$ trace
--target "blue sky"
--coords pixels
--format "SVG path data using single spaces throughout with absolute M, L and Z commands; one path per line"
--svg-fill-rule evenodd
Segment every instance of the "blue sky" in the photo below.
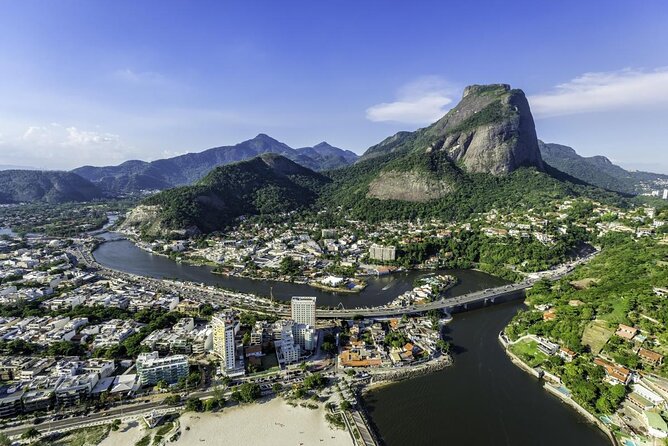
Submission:
M 583 155 L 603 154 L 626 167 L 668 172 L 668 2 L 661 0 L 532 2 L 528 1 L 294 1 L 40 1 L 0 1 L 0 164 L 69 169 L 84 164 L 115 164 L 128 159 L 153 159 L 239 142 L 264 132 L 296 148 L 324 141 L 359 153 L 397 130 L 412 130 L 430 123 L 457 103 L 464 86 L 474 83 L 508 83 L 527 92 L 533 110 L 540 139 L 570 145 Z

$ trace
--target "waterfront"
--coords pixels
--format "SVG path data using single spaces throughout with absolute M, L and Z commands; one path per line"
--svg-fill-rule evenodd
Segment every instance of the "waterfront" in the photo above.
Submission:
M 152 254 L 141 249 L 127 239 L 113 239 L 118 236 L 111 232 L 105 237 L 111 240 L 101 244 L 93 253 L 95 260 L 106 267 L 134 274 L 157 278 L 174 278 L 224 287 L 232 290 L 264 296 L 272 294 L 278 300 L 287 301 L 293 296 L 300 295 L 317 296 L 319 306 L 335 307 L 341 304 L 346 308 L 379 306 L 386 304 L 401 294 L 414 288 L 414 280 L 429 274 L 448 274 L 457 277 L 460 281 L 445 293 L 446 296 L 460 295 L 472 291 L 505 284 L 503 280 L 478 271 L 470 270 L 453 270 L 411 271 L 379 277 L 369 277 L 367 287 L 359 293 L 354 294 L 329 292 L 304 284 L 262 280 L 213 274 L 209 266 L 197 266 L 184 263 L 178 263 L 164 256 Z
M 522 305 L 519 300 L 459 314 L 446 328 L 446 336 L 453 345 L 454 365 L 444 370 L 377 389 L 365 397 L 371 417 L 388 446 L 407 444 L 416 445 L 439 444 L 446 438 L 454 444 L 473 445 L 487 444 L 530 445 L 583 444 L 594 446 L 609 444 L 606 436 L 594 426 L 588 423 L 576 412 L 542 389 L 540 382 L 513 365 L 497 340 L 497 335 Z M 412 287 L 415 278 L 426 273 L 415 271 L 387 277 L 371 278 L 368 287 L 358 295 L 335 294 L 317 290 L 307 285 L 253 280 L 212 274 L 209 267 L 180 264 L 166 257 L 147 253 L 125 239 L 103 243 L 94 253 L 96 260 L 106 266 L 136 274 L 154 277 L 168 277 L 223 286 L 241 291 L 267 295 L 272 285 L 276 299 L 286 300 L 292 295 L 317 295 L 320 305 L 333 306 L 342 301 L 346 307 L 382 305 Z M 457 270 L 437 272 L 455 275 L 459 282 L 446 293 L 453 296 L 505 284 L 503 280 L 478 271 Z
M 453 345 L 454 365 L 444 370 L 428 375 L 386 386 L 369 393 L 365 399 L 372 419 L 388 446 L 411 444 L 415 446 L 441 444 L 474 445 L 556 445 L 571 444 L 593 446 L 609 445 L 609 441 L 603 432 L 588 422 L 574 410 L 562 403 L 543 389 L 540 381 L 513 365 L 505 353 L 497 338 L 499 332 L 522 306 L 520 300 L 457 314 L 453 322 L 447 326 L 447 336 Z

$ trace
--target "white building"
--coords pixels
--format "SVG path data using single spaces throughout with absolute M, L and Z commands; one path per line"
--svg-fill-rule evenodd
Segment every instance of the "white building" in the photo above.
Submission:
M 311 351 L 315 349 L 316 345 L 316 330 L 312 326 L 303 324 L 294 324 L 293 328 L 293 332 L 295 341 L 301 348 L 301 349 Z
M 163 380 L 170 384 L 176 383 L 183 377 L 187 377 L 188 373 L 188 364 L 186 355 L 176 355 L 159 358 L 159 352 L 155 351 L 150 353 L 143 353 L 139 355 L 136 364 L 137 374 L 142 385 L 155 385 L 158 381 Z
M 278 348 L 277 350 L 279 363 L 291 364 L 299 361 L 300 355 L 300 347 L 295 343 L 294 332 L 294 321 L 289 320 L 285 320 L 277 323 L 280 324 L 280 339 L 276 343 Z
M 644 411 L 644 417 L 648 430 L 649 435 L 656 438 L 668 438 L 668 427 L 665 420 L 661 416 L 660 414 L 654 412 Z
M 291 302 L 291 309 L 292 319 L 298 324 L 308 325 L 312 327 L 316 327 L 316 297 L 311 296 L 305 297 L 293 296 Z
M 392 261 L 396 260 L 396 247 L 392 246 L 384 246 L 376 244 L 372 244 L 369 250 L 369 258 L 373 260 L 388 261 Z
M 229 315 L 222 313 L 212 317 L 213 341 L 213 352 L 221 358 L 223 363 L 223 370 L 230 371 L 235 369 L 235 359 L 236 353 L 235 344 L 234 321 Z

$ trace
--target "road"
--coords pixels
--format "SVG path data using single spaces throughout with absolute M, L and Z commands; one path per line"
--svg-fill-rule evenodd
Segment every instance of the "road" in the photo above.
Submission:
M 538 281 L 544 279 L 555 281 L 560 279 L 571 272 L 576 266 L 590 260 L 599 253 L 597 252 L 560 266 L 552 270 L 536 273 L 534 278 L 528 279 L 520 283 L 513 284 L 487 289 L 449 298 L 445 298 L 422 305 L 415 305 L 408 307 L 392 307 L 388 306 L 358 309 L 348 309 L 328 310 L 320 309 L 316 311 L 316 318 L 350 318 L 354 316 L 377 317 L 399 316 L 418 313 L 422 313 L 432 310 L 450 310 L 481 302 L 493 302 L 498 297 L 529 289 Z

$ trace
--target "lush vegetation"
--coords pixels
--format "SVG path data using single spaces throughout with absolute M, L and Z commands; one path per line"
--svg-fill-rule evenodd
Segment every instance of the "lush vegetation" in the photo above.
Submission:
M 52 171 L 17 170 L 0 171 L 0 204 L 10 203 L 33 202 L 39 201 L 49 203 L 78 202 L 102 198 L 102 193 L 95 185 L 76 174 L 70 172 Z
M 529 168 L 522 168 L 506 176 L 495 176 L 484 174 L 469 174 L 459 169 L 441 153 L 424 154 L 416 152 L 406 155 L 400 151 L 386 155 L 360 162 L 348 168 L 331 172 L 333 183 L 326 188 L 321 200 L 323 207 L 334 204 L 350 210 L 352 217 L 372 222 L 387 220 L 408 220 L 437 218 L 446 221 L 463 221 L 475 213 L 487 212 L 492 209 L 517 211 L 543 207 L 545 203 L 558 199 L 583 196 L 602 202 L 626 207 L 624 200 L 616 194 L 567 181 L 557 170 L 545 173 Z M 370 182 L 384 169 L 423 171 L 427 175 L 443 179 L 454 186 L 454 190 L 441 198 L 425 202 L 411 202 L 395 200 L 381 200 L 367 197 Z
M 234 401 L 241 403 L 249 403 L 253 402 L 258 399 L 261 395 L 261 390 L 259 385 L 255 383 L 251 383 L 247 382 L 240 385 L 238 389 L 234 390 L 231 397 Z
M 186 186 L 168 190 L 155 195 L 146 200 L 145 205 L 159 205 L 159 224 L 163 227 L 173 229 L 196 228 L 203 232 L 222 230 L 232 224 L 236 218 L 242 215 L 267 214 L 279 214 L 308 206 L 315 202 L 319 189 L 327 182 L 327 178 L 276 155 L 265 155 L 251 160 L 216 168 L 194 186 Z M 145 222 L 144 232 L 150 236 L 149 227 L 157 222 Z
M 542 311 L 532 309 L 520 312 L 506 329 L 506 334 L 513 340 L 527 333 L 545 337 L 579 353 L 573 362 L 565 363 L 559 358 L 542 356 L 520 349 L 517 353 L 533 366 L 538 365 L 558 374 L 572 393 L 575 400 L 589 410 L 601 413 L 611 413 L 625 395 L 624 386 L 611 386 L 603 382 L 604 370 L 593 363 L 594 356 L 601 348 L 604 355 L 619 364 L 634 369 L 642 369 L 668 376 L 668 369 L 666 365 L 655 368 L 640 361 L 634 349 L 641 346 L 665 355 L 668 342 L 668 306 L 664 298 L 655 291 L 655 287 L 664 287 L 668 282 L 668 245 L 651 238 L 636 239 L 628 235 L 615 234 L 600 240 L 604 247 L 603 252 L 588 264 L 577 269 L 575 273 L 555 283 L 545 281 L 539 283 L 528 292 L 528 302 L 533 306 L 548 306 L 557 314 L 555 319 L 544 320 Z M 619 323 L 639 328 L 646 339 L 637 345 L 613 335 Z M 598 346 L 592 345 L 597 337 L 601 338 Z

